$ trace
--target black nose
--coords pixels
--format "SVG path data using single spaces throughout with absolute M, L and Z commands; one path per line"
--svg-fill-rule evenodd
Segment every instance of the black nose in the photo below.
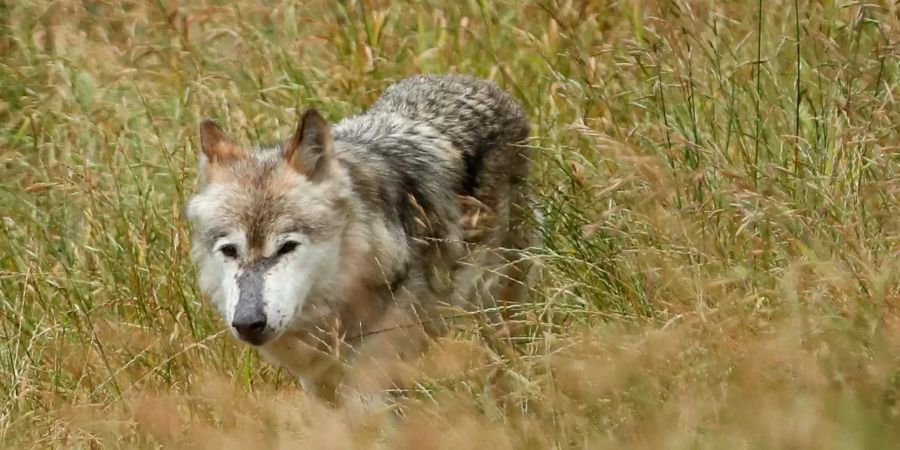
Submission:
M 254 313 L 252 314 L 237 314 L 234 318 L 232 325 L 242 339 L 252 344 L 257 345 L 262 344 L 265 340 L 267 329 L 267 321 L 265 315 L 260 313 Z

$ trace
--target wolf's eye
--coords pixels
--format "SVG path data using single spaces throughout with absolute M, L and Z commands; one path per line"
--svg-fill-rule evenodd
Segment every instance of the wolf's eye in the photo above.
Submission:
M 292 252 L 298 247 L 299 243 L 294 241 L 288 241 L 283 243 L 278 250 L 277 254 L 280 256 L 285 255 Z
M 238 255 L 238 250 L 236 246 L 231 244 L 227 244 L 220 247 L 219 251 L 226 257 L 230 259 L 235 259 Z

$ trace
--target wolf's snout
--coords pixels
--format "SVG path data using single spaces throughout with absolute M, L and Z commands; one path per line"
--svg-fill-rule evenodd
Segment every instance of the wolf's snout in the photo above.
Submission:
M 232 325 L 243 340 L 255 345 L 260 345 L 265 341 L 267 329 L 267 320 L 265 314 L 258 310 L 247 313 L 235 315 Z
M 277 260 L 277 258 L 269 258 L 261 261 L 247 268 L 237 278 L 239 293 L 235 313 L 231 324 L 241 339 L 253 345 L 261 345 L 271 337 L 264 306 L 263 294 L 265 283 L 265 274 Z

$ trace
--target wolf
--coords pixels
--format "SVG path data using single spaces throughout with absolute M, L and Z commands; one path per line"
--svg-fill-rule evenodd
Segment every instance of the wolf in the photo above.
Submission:
M 185 210 L 192 226 L 192 259 L 198 270 L 198 283 L 235 337 L 257 349 L 263 357 L 289 370 L 306 389 L 325 399 L 340 400 L 352 392 L 377 393 L 398 381 L 391 364 L 416 358 L 434 337 L 446 332 L 453 311 L 503 311 L 504 306 L 517 304 L 526 293 L 528 265 L 520 253 L 533 241 L 528 228 L 529 122 L 521 104 L 491 81 L 462 75 L 417 75 L 390 85 L 366 111 L 332 125 L 314 108 L 307 109 L 290 139 L 275 146 L 244 146 L 234 141 L 211 119 L 201 122 L 198 185 Z

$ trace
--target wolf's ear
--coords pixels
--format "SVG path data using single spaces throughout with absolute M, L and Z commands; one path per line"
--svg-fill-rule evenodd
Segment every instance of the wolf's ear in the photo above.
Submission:
M 310 108 L 304 114 L 295 133 L 286 145 L 283 155 L 288 164 L 297 171 L 313 181 L 322 181 L 331 171 L 334 158 L 333 147 L 329 124 L 314 108 Z
M 201 185 L 205 184 L 215 179 L 217 173 L 223 173 L 215 168 L 249 157 L 246 150 L 235 144 L 219 126 L 209 118 L 200 123 L 200 134 L 201 152 L 199 160 L 199 181 Z
M 200 136 L 201 148 L 203 155 L 207 158 L 210 163 L 225 163 L 245 159 L 247 156 L 246 151 L 232 141 L 222 129 L 213 120 L 208 119 L 201 121 L 200 128 Z

